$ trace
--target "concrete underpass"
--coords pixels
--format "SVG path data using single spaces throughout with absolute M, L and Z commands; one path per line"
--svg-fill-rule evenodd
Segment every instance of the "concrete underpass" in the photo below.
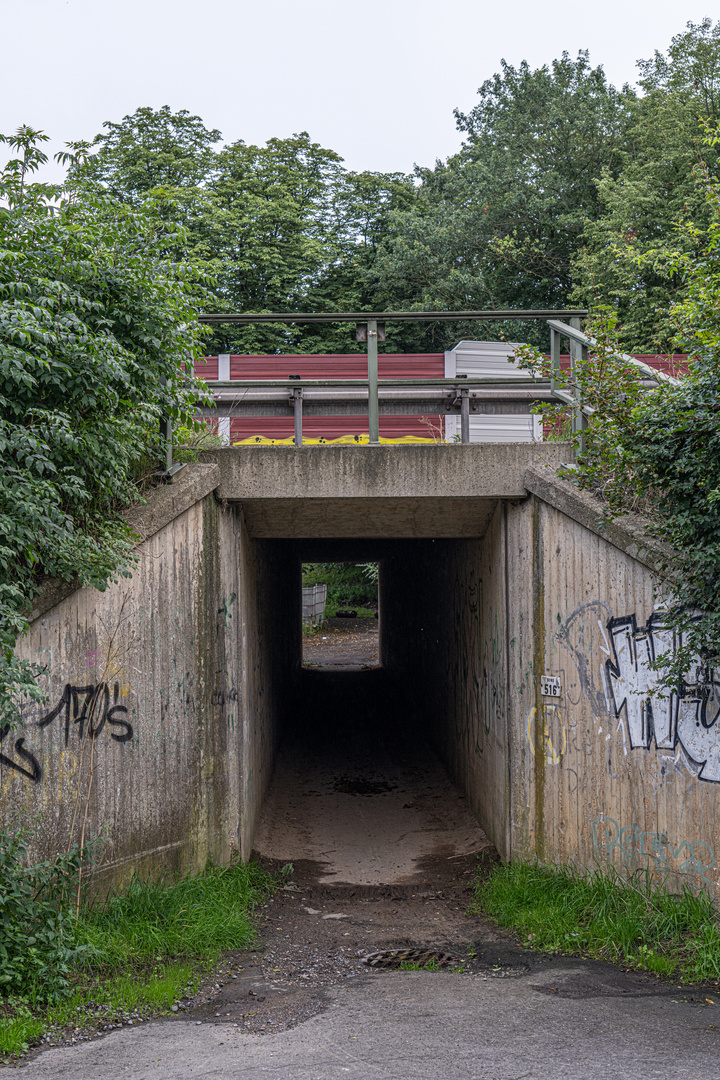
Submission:
M 457 573 L 464 559 L 480 559 L 480 541 L 399 540 L 261 541 L 279 554 L 270 560 L 283 576 L 274 591 L 298 599 L 301 562 L 379 561 L 380 665 L 367 671 L 299 669 L 298 608 L 283 621 L 292 636 L 290 669 L 282 679 L 287 697 L 278 701 L 278 749 L 268 794 L 260 811 L 255 850 L 279 863 L 315 862 L 319 880 L 374 884 L 414 880 L 435 859 L 452 859 L 482 851 L 488 844 L 476 817 L 488 800 L 467 778 L 467 768 L 456 772 L 460 787 L 447 772 L 464 758 L 448 710 L 459 673 L 451 659 L 459 641 L 446 602 L 453 584 L 444 575 Z M 489 799 L 498 798 L 497 817 L 503 818 L 504 783 Z M 478 634 L 473 621 L 459 633 Z M 475 640 L 464 643 L 468 653 L 478 644 Z
M 639 518 L 604 523 L 601 508 L 556 472 L 571 453 L 566 443 L 230 448 L 209 452 L 128 515 L 139 538 L 137 571 L 102 592 L 48 580 L 36 602 L 30 633 L 17 650 L 43 667 L 48 703 L 27 703 L 24 730 L 3 741 L 0 769 L 4 808 L 22 804 L 45 812 L 39 846 L 50 851 L 67 844 L 76 804 L 87 805 L 88 831 L 109 835 L 99 881 L 122 882 L 136 872 L 195 868 L 259 850 L 275 860 L 313 862 L 318 878 L 330 881 L 412 880 L 432 858 L 461 858 L 492 843 L 501 857 L 651 869 L 716 890 L 714 816 L 706 805 L 720 779 L 714 696 L 685 694 L 683 708 L 662 727 L 662 701 L 656 702 L 654 730 L 642 725 L 644 702 L 652 699 L 651 650 L 665 646 L 657 606 L 665 554 L 645 533 Z M 380 667 L 370 671 L 330 672 L 301 668 L 301 563 L 347 560 L 379 561 Z M 103 715 L 88 724 L 88 707 L 101 687 Z
M 281 457 L 277 478 L 261 473 L 262 498 L 255 498 L 254 475 L 236 475 L 236 457 L 220 453 L 221 492 L 242 514 L 251 562 L 263 568 L 257 582 L 259 609 L 276 613 L 267 663 L 274 693 L 254 738 L 273 758 L 263 758 L 263 795 L 249 813 L 259 824 L 246 845 L 279 863 L 313 863 L 320 880 L 372 884 L 418 880 L 434 859 L 453 859 L 483 851 L 491 840 L 506 855 L 508 843 L 508 735 L 505 723 L 509 642 L 505 615 L 508 557 L 505 502 L 497 497 L 521 482 L 516 461 L 527 461 L 527 448 L 497 455 L 477 476 L 436 469 L 438 454 L 404 454 L 403 465 L 412 472 L 399 478 L 397 448 L 383 453 L 379 463 L 338 454 L 363 470 L 325 472 L 330 484 L 299 501 L 296 492 L 323 484 L 317 472 L 290 476 Z M 379 565 L 380 665 L 376 670 L 349 672 L 314 671 L 301 668 L 300 575 L 302 562 L 378 561 Z M 391 460 L 394 467 L 389 477 L 382 472 Z M 556 461 L 562 450 L 549 448 Z

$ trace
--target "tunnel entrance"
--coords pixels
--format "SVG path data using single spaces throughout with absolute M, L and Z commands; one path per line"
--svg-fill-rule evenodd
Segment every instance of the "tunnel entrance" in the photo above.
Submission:
M 371 885 L 419 881 L 435 861 L 457 860 L 460 866 L 487 848 L 490 829 L 505 817 L 503 679 L 501 612 L 495 603 L 492 566 L 483 580 L 481 568 L 488 558 L 484 539 L 471 540 L 264 540 L 260 543 L 276 553 L 272 563 L 297 582 L 307 564 L 372 563 L 379 565 L 378 596 L 380 614 L 377 664 L 307 664 L 309 652 L 298 639 L 291 671 L 276 672 L 284 691 L 278 714 L 272 774 L 258 819 L 255 848 L 263 857 L 283 863 L 315 863 L 319 880 Z M 500 743 L 502 762 L 493 775 L 495 740 Z M 493 718 L 486 716 L 486 705 L 496 710 Z

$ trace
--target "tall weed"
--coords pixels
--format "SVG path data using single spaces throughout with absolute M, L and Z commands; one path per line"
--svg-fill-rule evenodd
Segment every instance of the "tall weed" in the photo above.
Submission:
M 67 992 L 70 974 L 89 947 L 76 939 L 74 920 L 69 901 L 86 853 L 77 848 L 42 861 L 33 861 L 30 854 L 31 843 L 37 828 L 36 820 L 17 813 L 0 832 L 0 996 L 29 996 L 46 1002 L 57 1001 Z

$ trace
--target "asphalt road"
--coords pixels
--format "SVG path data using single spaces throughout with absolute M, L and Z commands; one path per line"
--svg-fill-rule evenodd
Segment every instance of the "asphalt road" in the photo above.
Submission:
M 616 970 L 606 986 L 598 976 L 598 966 L 566 960 L 523 975 L 462 975 L 440 972 L 386 972 L 353 979 L 351 984 L 326 989 L 324 1010 L 290 1030 L 262 1035 L 239 1033 L 230 1025 L 185 1019 L 155 1021 L 112 1033 L 89 1043 L 44 1051 L 22 1068 L 23 1080 L 129 1080 L 136 1077 L 145 1080 L 229 1080 L 249 1078 L 272 1080 L 486 1080 L 644 1080 L 648 1078 L 720 1080 L 720 1007 L 689 991 L 649 989 L 646 995 L 631 978 L 626 992 Z

